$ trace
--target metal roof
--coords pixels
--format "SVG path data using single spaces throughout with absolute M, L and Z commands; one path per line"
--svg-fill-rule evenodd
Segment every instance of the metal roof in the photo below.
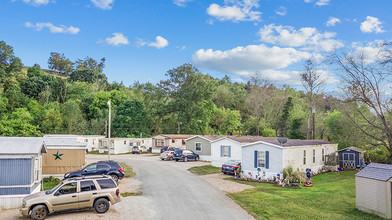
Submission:
M 281 144 L 277 141 L 279 137 L 272 137 L 252 136 L 227 136 L 227 138 L 228 138 L 243 144 L 252 143 L 253 143 L 261 141 L 271 144 L 277 145 L 282 147 L 301 146 L 321 145 L 324 144 L 335 144 L 333 143 L 328 141 L 322 140 L 307 140 L 291 139 L 287 139 L 287 143 Z
M 392 179 L 392 165 L 390 164 L 371 163 L 355 175 L 356 176 L 361 177 L 378 180 L 383 181 L 388 181 L 391 177 Z
M 366 150 L 354 147 L 349 147 L 339 150 L 338 151 L 338 152 L 342 151 L 349 150 L 355 151 L 361 153 L 365 152 Z
M 173 139 L 187 139 L 196 135 L 179 134 L 161 134 L 159 135 L 154 136 L 151 138 L 155 138 L 159 136 L 162 136 L 166 138 Z
M 23 155 L 30 154 L 34 154 L 47 153 L 47 149 L 45 143 L 42 138 L 24 137 L 0 137 L 0 155 L 12 155 L 25 154 Z

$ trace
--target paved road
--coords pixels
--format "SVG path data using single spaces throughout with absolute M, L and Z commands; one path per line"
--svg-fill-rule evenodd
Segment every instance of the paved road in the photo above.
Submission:
M 161 161 L 156 157 L 132 157 L 132 159 L 120 159 L 132 167 L 137 174 L 136 178 L 141 181 L 144 199 L 143 203 L 147 211 L 143 217 L 151 219 L 212 219 L 216 220 L 243 219 L 253 219 L 250 215 L 223 193 L 219 191 L 210 184 L 198 177 L 186 171 L 186 168 L 194 162 L 183 163 L 185 162 Z

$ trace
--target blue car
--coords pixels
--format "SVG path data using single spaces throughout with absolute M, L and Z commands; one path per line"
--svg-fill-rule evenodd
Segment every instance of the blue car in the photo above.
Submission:
M 86 176 L 97 175 L 107 175 L 111 176 L 113 180 L 117 181 L 122 178 L 125 177 L 124 169 L 118 162 L 111 160 L 107 160 L 109 161 L 100 161 L 88 165 L 82 169 L 77 171 L 67 173 L 64 175 L 64 179 L 76 177 Z
M 199 159 L 199 155 L 190 150 L 182 149 L 176 149 L 174 152 L 174 157 L 175 161 L 184 160 L 182 161 L 187 162 L 189 160 L 193 160 L 198 161 Z

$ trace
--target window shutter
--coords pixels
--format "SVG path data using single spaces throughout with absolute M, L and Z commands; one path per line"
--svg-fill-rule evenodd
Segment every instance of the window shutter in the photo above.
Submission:
M 220 150 L 221 148 L 221 157 L 223 157 L 223 146 L 221 144 L 220 148 L 221 146 Z
M 231 146 L 229 146 L 229 157 L 231 157 Z
M 266 162 L 266 169 L 269 169 L 269 151 L 267 151 L 265 152 Z
M 254 168 L 257 168 L 257 152 L 255 149 L 254 154 Z

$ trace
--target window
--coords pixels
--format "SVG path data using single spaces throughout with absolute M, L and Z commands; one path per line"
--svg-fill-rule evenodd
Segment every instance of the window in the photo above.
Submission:
M 265 151 L 258 151 L 257 154 L 257 167 L 265 167 L 266 161 Z
M 230 150 L 231 146 L 221 146 L 221 157 L 228 157 L 232 156 L 229 154 L 231 153 Z
M 88 139 L 85 139 L 86 144 L 88 141 Z
M 42 168 L 41 161 L 39 157 L 37 157 L 36 159 L 35 157 L 34 164 L 34 181 L 36 182 L 41 180 L 42 171 L 41 168 Z
M 322 161 L 325 161 L 325 156 L 324 147 L 322 150 Z
M 124 141 L 124 145 L 126 145 L 126 141 Z
M 98 164 L 96 167 L 97 170 L 110 170 L 110 167 L 108 165 L 104 164 Z
M 65 184 L 65 185 L 61 187 L 58 191 L 58 194 L 67 194 L 76 193 L 77 191 L 77 184 L 76 182 L 72 182 L 72 183 Z
M 164 146 L 164 139 L 156 139 L 155 142 L 156 142 L 156 146 Z
M 175 139 L 172 139 L 172 143 L 175 143 Z
M 114 188 L 116 187 L 116 185 L 113 180 L 109 179 L 100 179 L 102 180 L 97 180 L 98 184 L 100 185 L 101 189 Z
M 306 150 L 304 150 L 303 164 L 305 165 L 306 163 Z
M 313 149 L 313 163 L 315 163 L 315 149 Z
M 108 141 L 102 141 L 102 147 L 108 147 Z
M 143 145 L 144 144 L 144 140 L 142 140 Z
M 93 181 L 89 180 L 90 181 L 82 181 L 80 182 L 81 186 L 81 192 L 90 191 L 96 190 L 96 187 Z
M 202 151 L 202 143 L 200 142 L 196 142 L 195 145 L 195 151 Z
M 93 164 L 91 165 L 90 165 L 84 169 L 88 170 L 86 171 L 92 171 L 97 169 L 97 164 Z

